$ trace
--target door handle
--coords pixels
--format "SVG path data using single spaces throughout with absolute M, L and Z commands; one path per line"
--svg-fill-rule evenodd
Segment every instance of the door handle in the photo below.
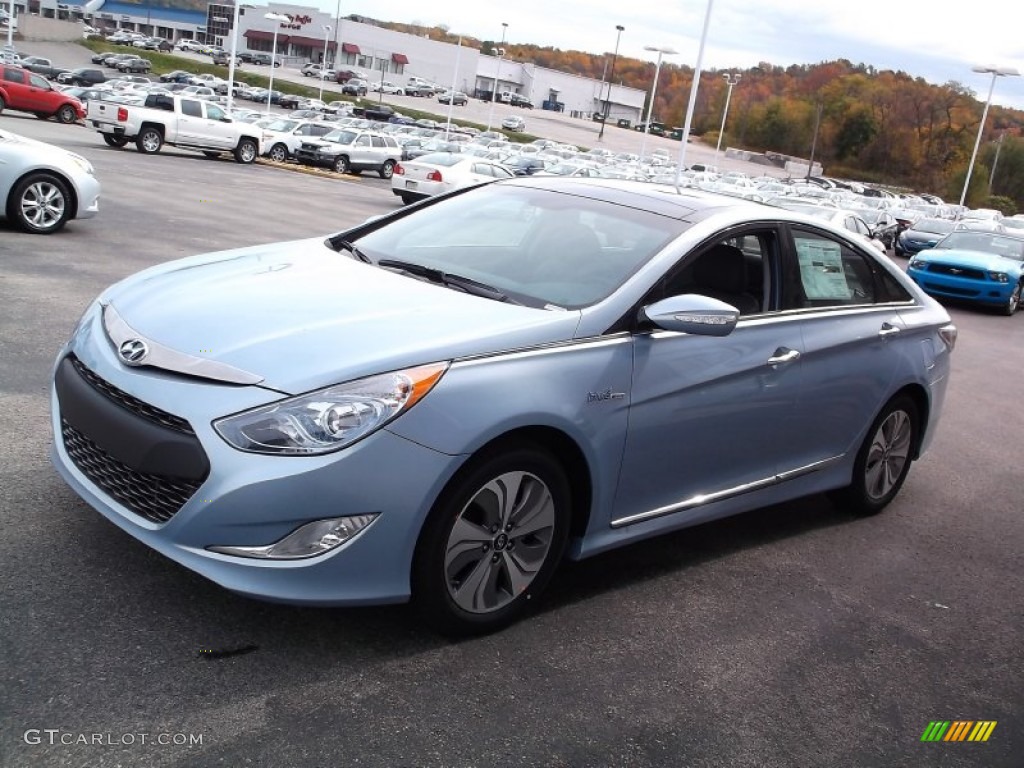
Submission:
M 899 334 L 901 332 L 901 328 L 893 325 L 885 321 L 882 325 L 878 333 L 878 336 L 883 339 Z
M 768 359 L 767 364 L 774 367 L 791 363 L 799 359 L 801 355 L 800 351 L 784 347 L 779 347 L 772 356 Z

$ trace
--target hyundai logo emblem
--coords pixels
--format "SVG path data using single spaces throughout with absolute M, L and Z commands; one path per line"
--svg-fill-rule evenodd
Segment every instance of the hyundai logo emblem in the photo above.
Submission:
M 148 354 L 149 350 L 145 342 L 139 339 L 130 339 L 121 344 L 118 351 L 122 361 L 129 365 L 139 365 L 145 358 Z

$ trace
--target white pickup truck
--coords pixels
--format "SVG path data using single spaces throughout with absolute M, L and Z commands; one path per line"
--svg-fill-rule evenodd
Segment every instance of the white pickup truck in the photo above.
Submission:
M 99 131 L 108 145 L 114 147 L 123 147 L 129 142 L 134 142 L 140 153 L 155 154 L 166 144 L 181 148 L 201 151 L 209 157 L 215 157 L 224 152 L 231 152 L 238 163 L 250 164 L 259 156 L 260 139 L 259 130 L 250 124 L 234 122 L 220 106 L 199 99 L 167 94 L 152 94 L 147 97 L 143 107 L 114 102 L 89 100 L 86 123 Z

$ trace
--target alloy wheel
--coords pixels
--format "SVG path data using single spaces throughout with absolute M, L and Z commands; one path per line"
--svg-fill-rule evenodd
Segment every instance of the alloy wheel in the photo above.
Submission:
M 24 219 L 29 226 L 38 231 L 46 231 L 57 227 L 65 215 L 66 201 L 63 191 L 55 184 L 46 180 L 40 180 L 32 183 L 25 189 L 20 200 L 20 206 Z
M 893 488 L 902 476 L 905 465 L 909 461 L 913 426 L 910 416 L 904 410 L 894 410 L 879 426 L 872 440 L 865 466 L 865 488 L 869 496 L 876 500 L 885 497 Z
M 528 589 L 547 559 L 555 531 L 556 517 L 555 503 L 550 488 L 533 473 L 517 471 L 505 473 L 492 479 L 477 491 L 461 511 L 448 537 L 444 558 L 444 574 L 450 597 L 462 609 L 471 614 L 485 614 L 500 610 Z

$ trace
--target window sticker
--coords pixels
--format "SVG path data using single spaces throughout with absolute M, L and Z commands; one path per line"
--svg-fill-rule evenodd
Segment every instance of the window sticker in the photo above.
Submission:
M 802 281 L 806 297 L 812 300 L 850 300 L 853 294 L 847 282 L 842 259 L 841 246 L 833 241 L 814 239 L 804 239 L 799 237 L 795 240 Z

